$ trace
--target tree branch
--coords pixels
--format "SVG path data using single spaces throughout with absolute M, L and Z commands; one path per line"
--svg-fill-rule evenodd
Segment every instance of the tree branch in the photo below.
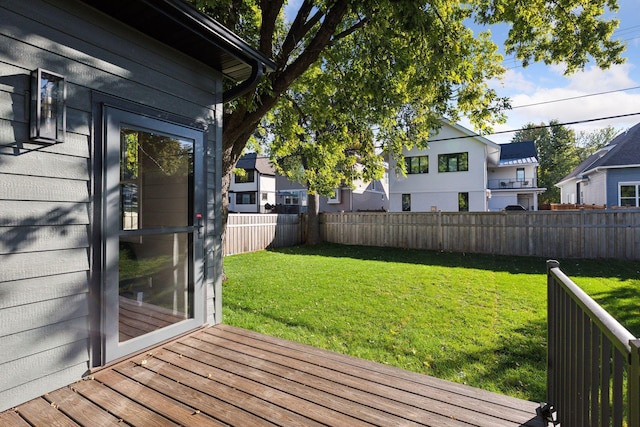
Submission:
M 337 28 L 347 12 L 348 6 L 346 0 L 338 0 L 329 10 L 326 14 L 320 28 L 303 52 L 295 59 L 293 63 L 280 72 L 274 73 L 272 79 L 273 83 L 272 87 L 274 92 L 277 96 L 286 90 L 296 78 L 300 76 L 309 66 L 317 60 L 322 50 L 326 48 Z
M 313 0 L 305 0 L 301 6 L 295 19 L 290 28 L 281 48 L 278 56 L 284 60 L 283 66 L 286 65 L 286 60 L 297 45 L 310 30 L 315 25 L 319 22 L 324 13 L 319 11 L 309 20 L 307 19 L 313 8 Z
M 371 19 L 367 16 L 359 21 L 355 24 L 349 28 L 333 36 L 331 42 L 332 44 L 339 40 L 349 36 L 350 35 L 359 29 L 365 26 L 370 20 Z
M 284 0 L 260 0 L 260 6 L 262 13 L 262 21 L 260 31 L 260 44 L 259 48 L 262 53 L 269 57 L 273 57 L 273 41 L 277 19 L 284 2 Z

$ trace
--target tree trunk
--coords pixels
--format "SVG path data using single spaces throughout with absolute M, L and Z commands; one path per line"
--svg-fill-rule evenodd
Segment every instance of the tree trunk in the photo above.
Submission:
M 316 194 L 308 194 L 307 221 L 307 236 L 306 245 L 316 245 L 322 242 L 320 233 L 319 212 L 319 196 L 316 192 Z

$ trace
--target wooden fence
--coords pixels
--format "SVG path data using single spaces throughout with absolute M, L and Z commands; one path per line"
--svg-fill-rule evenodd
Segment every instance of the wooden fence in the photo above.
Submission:
M 229 255 L 260 250 L 268 248 L 292 246 L 302 243 L 304 229 L 302 217 L 296 214 L 229 214 L 224 241 L 224 256 Z
M 321 213 L 321 233 L 325 241 L 341 244 L 396 247 L 446 251 L 524 256 L 537 256 L 551 258 L 601 258 L 640 259 L 640 209 L 615 211 L 548 211 L 526 212 L 446 212 L 422 213 Z

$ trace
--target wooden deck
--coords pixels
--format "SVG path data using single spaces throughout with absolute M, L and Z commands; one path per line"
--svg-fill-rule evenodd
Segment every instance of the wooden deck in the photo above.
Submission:
M 175 340 L 148 352 L 94 373 L 91 377 L 0 414 L 0 426 L 171 426 L 175 425 L 194 426 L 361 426 L 527 426 L 544 427 L 542 421 L 536 417 L 536 404 L 421 375 L 224 325 L 218 325 Z

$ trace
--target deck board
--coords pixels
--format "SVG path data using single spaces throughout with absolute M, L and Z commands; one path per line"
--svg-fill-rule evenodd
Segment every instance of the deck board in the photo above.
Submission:
M 347 356 L 225 325 L 217 325 L 183 337 L 97 372 L 84 380 L 0 414 L 0 425 L 47 425 L 76 426 L 111 425 L 258 426 L 429 426 L 544 427 L 543 423 L 536 415 L 537 404 Z

